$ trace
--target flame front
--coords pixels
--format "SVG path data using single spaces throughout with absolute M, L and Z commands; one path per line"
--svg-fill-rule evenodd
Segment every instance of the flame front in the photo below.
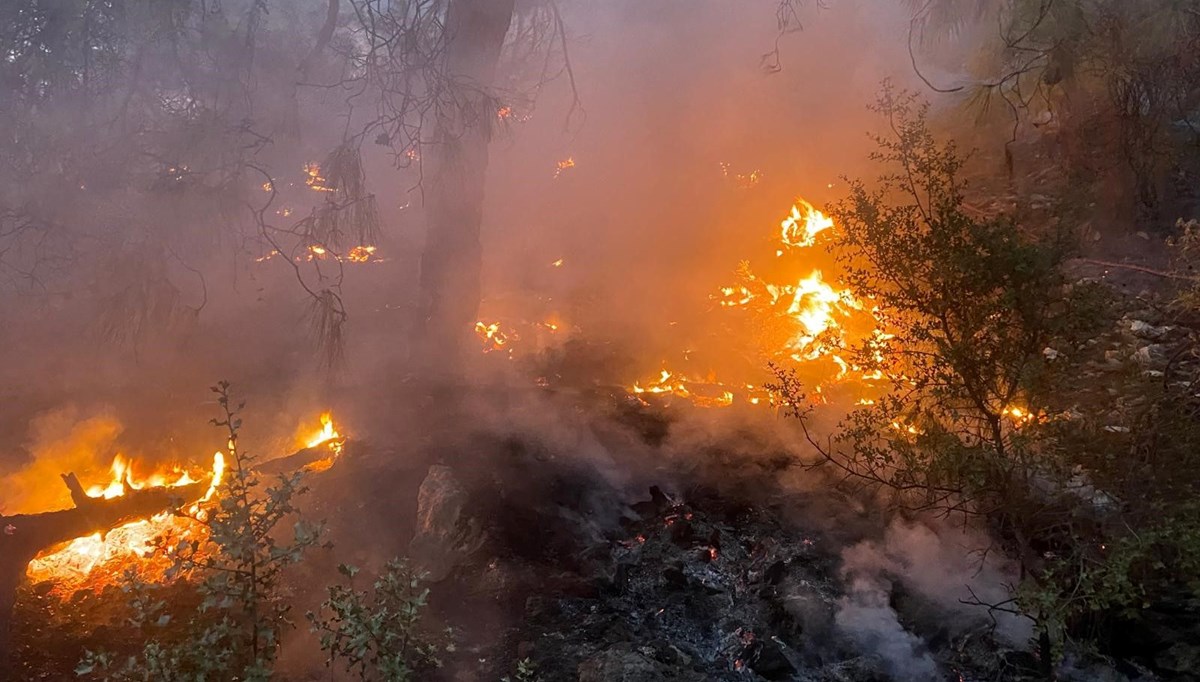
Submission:
M 208 479 L 204 494 L 191 504 L 174 512 L 164 512 L 114 528 L 105 533 L 97 533 L 77 538 L 34 559 L 27 567 L 27 576 L 34 582 L 52 581 L 54 591 L 63 594 L 83 588 L 100 589 L 117 581 L 128 570 L 134 570 L 148 580 L 161 580 L 171 565 L 170 549 L 176 540 L 203 538 L 208 531 L 204 523 L 211 504 L 220 494 L 227 467 L 226 452 L 216 451 L 209 471 L 194 478 L 189 471 L 178 467 L 169 468 L 141 477 L 136 474 L 135 462 L 121 455 L 115 457 L 110 467 L 111 480 L 108 484 L 93 486 L 86 491 L 90 498 L 111 499 L 126 495 L 131 490 L 192 485 Z M 305 437 L 303 441 L 308 448 L 323 447 L 332 451 L 329 457 L 309 466 L 313 470 L 328 468 L 341 452 L 346 439 L 336 429 L 331 413 L 326 412 L 320 416 L 321 429 Z
M 843 358 L 844 349 L 851 343 L 874 337 L 881 339 L 889 338 L 878 330 L 874 315 L 852 291 L 827 278 L 822 269 L 814 267 L 812 247 L 835 226 L 833 220 L 802 199 L 797 199 L 783 220 L 774 239 L 775 264 L 770 278 L 757 275 L 749 261 L 742 261 L 736 271 L 739 280 L 736 284 L 720 287 L 712 297 L 718 310 L 738 311 L 745 317 L 740 326 L 753 331 L 750 349 L 756 363 L 799 363 L 812 369 L 810 400 L 822 401 L 822 382 L 867 381 L 882 377 L 878 369 L 867 372 Z M 662 393 L 687 398 L 701 406 L 720 406 L 732 404 L 733 400 L 707 398 L 697 401 L 695 387 L 699 384 L 727 387 L 713 376 L 704 382 L 695 382 L 678 371 L 664 369 L 659 379 L 634 383 L 629 389 L 635 396 L 647 393 Z M 728 390 L 736 396 L 744 394 L 748 403 L 778 405 L 779 398 L 745 380 L 731 381 Z M 740 349 L 721 349 L 723 356 Z
M 88 587 L 98 588 L 110 583 L 130 569 L 152 577 L 162 576 L 172 563 L 168 555 L 157 550 L 156 540 L 160 538 L 189 538 L 207 532 L 203 524 L 206 504 L 218 494 L 225 469 L 224 453 L 216 452 L 209 474 L 209 486 L 201 499 L 176 513 L 164 512 L 119 526 L 104 533 L 96 533 L 75 539 L 30 561 L 26 574 L 33 582 L 52 581 L 57 591 L 62 593 Z M 126 495 L 129 490 L 190 485 L 199 482 L 186 471 L 175 469 L 165 472 L 157 472 L 142 479 L 133 477 L 133 462 L 118 454 L 111 465 L 112 482 L 105 486 L 93 486 L 86 491 L 90 498 L 111 499 Z

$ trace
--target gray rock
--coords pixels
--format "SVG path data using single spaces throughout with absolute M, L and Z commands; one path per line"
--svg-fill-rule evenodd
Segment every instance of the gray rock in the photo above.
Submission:
M 1144 321 L 1135 319 L 1130 322 L 1130 330 L 1133 335 L 1140 338 L 1151 340 L 1159 340 L 1167 336 L 1174 328 L 1170 326 L 1154 326 Z
M 1141 366 L 1153 366 L 1165 364 L 1168 359 L 1166 349 L 1160 344 L 1152 344 L 1140 348 L 1134 353 L 1134 358 Z
M 484 544 L 485 536 L 477 520 L 468 517 L 465 511 L 468 495 L 449 466 L 433 465 L 419 488 L 416 533 L 409 547 L 410 557 L 419 568 L 429 574 L 429 579 L 435 582 L 442 580 Z

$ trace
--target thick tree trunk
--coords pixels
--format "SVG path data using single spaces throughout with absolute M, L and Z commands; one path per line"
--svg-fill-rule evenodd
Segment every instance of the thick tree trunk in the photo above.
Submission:
M 437 118 L 430 173 L 425 196 L 427 238 L 421 262 L 419 314 L 413 350 L 414 366 L 421 372 L 435 374 L 444 369 L 453 370 L 475 323 L 479 306 L 482 253 L 480 234 L 489 143 L 496 118 L 496 103 L 490 95 L 502 46 L 513 16 L 515 0 L 451 0 L 447 15 L 447 74 L 455 83 L 456 103 Z

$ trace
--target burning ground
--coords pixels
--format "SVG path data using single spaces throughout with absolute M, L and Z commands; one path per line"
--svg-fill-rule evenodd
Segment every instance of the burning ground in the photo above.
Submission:
M 936 567 L 940 575 L 981 591 L 1002 589 L 1003 567 L 977 566 L 960 552 L 969 542 L 950 528 L 896 520 L 891 527 L 861 503 L 826 491 L 822 477 L 803 472 L 778 430 L 756 413 L 730 415 L 714 428 L 705 407 L 673 411 L 674 417 L 629 398 L 595 395 L 568 399 L 542 392 L 503 407 L 477 404 L 444 418 L 451 423 L 471 414 L 479 427 L 455 433 L 436 423 L 413 435 L 436 439 L 435 451 L 404 446 L 400 452 L 350 438 L 344 459 L 313 478 L 312 513 L 327 517 L 339 542 L 332 555 L 319 555 L 294 578 L 301 600 L 317 598 L 300 587 L 341 561 L 369 565 L 388 552 L 411 555 L 433 574 L 432 617 L 459 628 L 459 651 L 446 661 L 459 679 L 493 679 L 509 673 L 517 658 L 536 661 L 543 679 L 879 679 L 921 679 L 1001 665 L 1029 665 L 1017 647 L 997 650 L 992 643 L 994 623 L 957 603 L 960 591 L 919 575 Z M 81 647 L 114 646 L 125 614 L 120 582 L 110 571 L 128 568 L 131 558 L 108 556 L 87 568 L 88 584 L 67 581 L 74 569 L 59 565 L 55 575 L 44 566 L 79 548 L 68 545 L 32 571 L 17 606 L 19 674 L 30 678 L 72 665 Z M 288 678 L 304 679 L 315 661 L 300 638 L 284 654 Z M 542 423 L 548 413 L 556 414 L 556 430 Z M 399 457 L 409 464 L 400 470 L 389 462 Z M 348 487 L 357 492 L 350 500 L 338 492 Z M 725 434 L 737 429 L 745 435 L 731 441 Z M 390 518 L 381 534 L 378 517 Z

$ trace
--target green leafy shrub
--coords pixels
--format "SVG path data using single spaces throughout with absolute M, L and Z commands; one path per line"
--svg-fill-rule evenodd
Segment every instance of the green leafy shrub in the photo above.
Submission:
M 455 651 L 450 629 L 435 636 L 423 629 L 421 620 L 430 590 L 423 587 L 424 575 L 414 571 L 406 560 L 395 559 L 388 562 L 369 590 L 357 590 L 352 586 L 359 569 L 345 565 L 339 566 L 339 572 L 348 579 L 349 584 L 331 586 L 319 613 L 307 613 L 313 632 L 320 634 L 321 647 L 328 655 L 327 665 L 338 666 L 365 681 L 398 682 L 415 679 L 417 673 L 442 666 L 441 654 Z
M 1117 623 L 1134 621 L 1155 605 L 1183 603 L 1200 588 L 1200 507 L 1196 503 L 1200 473 L 1200 356 L 1195 335 L 1150 347 L 1119 332 L 1115 298 L 1097 285 L 1068 281 L 1063 268 L 1074 238 L 1057 224 L 1029 228 L 1014 217 L 976 217 L 965 207 L 960 156 L 952 145 L 938 143 L 926 123 L 926 107 L 886 86 L 877 105 L 891 133 L 879 139 L 875 159 L 889 168 L 874 190 L 852 181 L 849 197 L 830 210 L 842 233 L 838 252 L 851 288 L 874 304 L 883 331 L 857 348 L 856 364 L 881 374 L 884 396 L 851 412 L 830 440 L 813 434 L 801 384 L 787 368 L 777 368 L 776 386 L 825 462 L 859 486 L 890 492 L 898 507 L 962 516 L 988 530 L 1020 564 L 1022 582 L 1013 593 L 1019 610 L 1037 622 L 1046 666 L 1069 638 L 1103 643 Z M 1200 315 L 1179 313 L 1178 325 Z

